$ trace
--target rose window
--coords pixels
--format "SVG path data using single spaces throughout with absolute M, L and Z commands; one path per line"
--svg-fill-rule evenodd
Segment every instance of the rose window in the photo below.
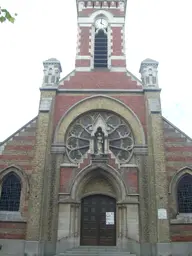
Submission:
M 130 159 L 132 155 L 133 151 L 134 141 L 132 133 L 130 128 L 126 122 L 122 118 L 117 115 L 112 113 L 102 112 L 91 112 L 93 113 L 88 113 L 78 118 L 72 125 L 68 131 L 67 135 L 66 144 L 66 148 L 68 156 L 72 162 L 80 162 L 81 160 L 90 149 L 91 142 L 94 139 L 92 134 L 99 118 L 103 121 L 107 135 L 105 137 L 106 142 L 108 146 L 109 151 L 113 153 L 113 155 L 117 158 L 119 162 L 127 163 Z

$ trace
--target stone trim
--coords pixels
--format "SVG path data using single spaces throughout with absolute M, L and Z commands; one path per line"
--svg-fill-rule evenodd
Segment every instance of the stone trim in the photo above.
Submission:
M 112 55 L 111 58 L 113 60 L 126 60 L 126 57 L 121 55 L 119 56 Z
M 56 154 L 59 153 L 63 153 L 64 154 L 66 150 L 65 147 L 65 145 L 63 144 L 52 144 L 51 148 L 51 152 Z
M 22 217 L 20 212 L 16 212 L 4 211 L 0 211 L 0 221 L 7 222 L 27 222 L 27 220 L 26 219 Z
M 139 155 L 148 155 L 148 146 L 146 145 L 135 145 L 134 148 L 134 152 L 133 150 L 134 154 Z
M 75 70 L 79 72 L 87 72 L 85 71 L 90 72 L 91 71 L 91 67 L 76 67 L 76 69 Z
M 88 55 L 86 56 L 80 55 L 76 55 L 76 59 L 84 60 L 88 60 L 86 59 L 90 60 L 91 58 L 92 57 Z
M 142 89 L 58 89 L 57 93 L 84 93 L 82 94 L 87 93 L 94 93 L 92 92 L 99 93 L 105 93 L 109 94 L 114 93 L 124 93 L 122 94 L 129 93 L 127 94 L 134 93 L 138 93 L 143 94 L 144 92 L 144 90 Z
M 176 217 L 176 219 L 171 219 L 170 222 L 172 224 L 192 224 L 192 213 L 179 213 Z

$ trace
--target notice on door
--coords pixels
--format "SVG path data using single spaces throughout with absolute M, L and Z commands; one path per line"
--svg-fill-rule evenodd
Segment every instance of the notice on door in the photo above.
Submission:
M 106 212 L 106 225 L 114 225 L 114 212 Z

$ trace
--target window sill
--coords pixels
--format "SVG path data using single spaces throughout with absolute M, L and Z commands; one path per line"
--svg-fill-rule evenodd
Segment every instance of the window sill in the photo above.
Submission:
M 0 221 L 15 222 L 26 222 L 26 220 L 22 217 L 20 212 L 16 212 L 12 211 L 14 212 L 8 211 L 0 211 Z
M 177 215 L 176 218 L 177 219 L 173 219 L 169 222 L 172 224 L 192 224 L 192 213 L 181 213 Z

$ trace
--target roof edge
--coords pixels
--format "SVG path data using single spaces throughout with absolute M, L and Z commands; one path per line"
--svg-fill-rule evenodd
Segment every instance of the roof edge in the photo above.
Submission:
M 163 120 L 173 127 L 175 129 L 182 134 L 188 139 L 192 141 L 192 138 L 190 137 L 185 133 L 177 127 L 164 117 L 162 115 Z
M 60 79 L 58 83 L 58 88 L 61 84 L 59 83 L 63 83 L 62 82 L 66 80 L 64 79 L 67 79 L 72 73 L 76 71 L 74 68 L 71 72 L 70 72 L 65 76 L 61 79 Z
M 37 116 L 31 120 L 19 129 L 10 136 L 4 140 L 5 141 L 0 142 L 0 146 L 1 146 L 7 142 L 18 133 L 24 129 L 24 128 L 37 119 L 38 116 Z

